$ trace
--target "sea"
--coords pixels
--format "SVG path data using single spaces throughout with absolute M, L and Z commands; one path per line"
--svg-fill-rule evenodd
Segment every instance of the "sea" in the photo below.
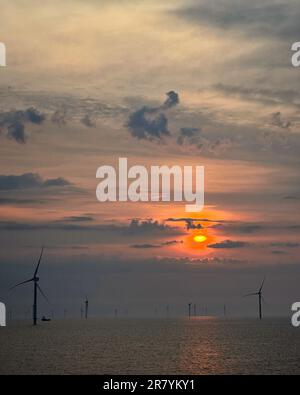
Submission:
M 160 319 L 156 318 L 116 318 L 96 318 L 78 320 L 66 319 L 40 323 L 34 328 L 29 321 L 10 321 L 7 327 L 0 328 L 0 374 L 16 374 L 29 375 L 58 374 L 62 375 L 109 374 L 135 375 L 139 374 L 168 375 L 216 375 L 249 374 L 253 375 L 272 374 L 300 374 L 300 328 L 293 328 L 288 318 L 267 318 L 261 321 L 254 319 L 224 319 L 212 317 L 173 318 Z

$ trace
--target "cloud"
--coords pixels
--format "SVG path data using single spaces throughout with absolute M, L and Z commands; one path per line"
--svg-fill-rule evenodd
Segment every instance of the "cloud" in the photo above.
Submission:
M 278 37 L 284 40 L 295 40 L 298 35 L 300 12 L 297 0 L 292 0 L 288 2 L 271 2 L 268 0 L 256 0 L 251 2 L 247 2 L 239 0 L 219 0 L 216 6 L 204 1 L 198 1 L 191 5 L 187 3 L 187 5 L 175 11 L 176 15 L 192 23 L 203 25 L 204 24 L 211 27 L 215 26 L 221 30 L 231 31 L 238 31 L 242 34 L 249 34 L 259 36 Z
M 0 113 L 0 130 L 6 130 L 5 136 L 9 139 L 14 139 L 17 143 L 24 144 L 27 140 L 27 136 L 25 130 L 25 125 L 28 123 L 38 125 L 42 124 L 45 120 L 46 116 L 34 107 L 30 107 L 25 110 L 11 111 Z
M 131 234 L 151 233 L 156 232 L 163 232 L 167 230 L 168 231 L 173 230 L 169 226 L 152 219 L 147 219 L 143 220 L 137 219 L 132 219 L 130 223 L 128 228 L 126 229 L 126 233 Z
M 299 200 L 300 198 L 300 196 L 290 195 L 286 196 L 282 199 L 289 200 Z
M 1 196 L 0 201 L 0 205 L 18 205 L 35 204 L 41 204 L 45 202 L 39 199 L 21 199 L 8 197 L 6 198 L 2 198 Z
M 212 226 L 213 227 L 224 231 L 225 232 L 230 232 L 246 234 L 251 234 L 260 231 L 272 228 L 272 225 L 268 224 L 254 223 L 245 223 L 241 222 L 239 223 L 228 224 L 222 223 L 218 223 Z
M 249 244 L 248 243 L 240 241 L 238 241 L 226 240 L 221 242 L 209 245 L 208 244 L 208 248 L 219 249 L 229 249 L 240 248 L 244 247 Z
M 205 222 L 220 223 L 224 221 L 215 220 L 211 220 L 206 218 L 195 219 L 195 218 L 184 217 L 182 218 L 168 218 L 164 221 L 167 222 L 185 222 L 186 224 L 186 228 L 187 230 L 194 229 L 202 229 L 203 227 L 204 226 L 200 223 L 198 222 Z
M 96 124 L 87 113 L 85 116 L 81 118 L 80 122 L 87 127 L 91 128 L 96 127 Z
M 300 97 L 299 93 L 295 90 L 291 89 L 273 89 L 257 87 L 249 87 L 233 85 L 218 83 L 211 87 L 224 95 L 249 101 L 255 101 L 261 103 L 274 105 L 278 106 L 278 103 L 284 104 L 288 103 L 293 105 L 298 106 L 299 101 Z
M 45 115 L 38 110 L 32 107 L 31 107 L 24 111 L 25 117 L 25 122 L 26 120 L 29 122 L 36 124 L 40 124 L 46 119 Z
M 131 132 L 131 135 L 139 139 L 153 140 L 154 139 L 160 139 L 164 136 L 169 136 L 170 134 L 168 127 L 168 121 L 165 115 L 161 113 L 157 115 L 150 117 L 150 114 L 154 114 L 146 108 L 148 107 L 144 107 L 130 115 L 127 125 Z
M 35 173 L 25 173 L 21 175 L 0 175 L 0 190 L 4 191 L 15 190 L 27 189 L 36 188 L 59 187 L 63 187 L 72 185 L 70 182 L 63 178 L 59 178 L 49 179 L 44 180 L 39 174 Z
M 178 145 L 188 147 L 188 146 L 193 147 L 197 151 L 202 153 L 219 154 L 226 151 L 234 146 L 233 140 L 227 137 L 217 137 L 211 136 L 207 134 L 202 133 L 202 129 L 193 127 L 181 127 L 180 131 L 176 141 Z
M 145 106 L 136 111 L 130 115 L 126 126 L 130 131 L 132 136 L 140 139 L 144 139 L 152 141 L 155 140 L 161 140 L 165 136 L 169 136 L 170 132 L 168 129 L 168 120 L 166 116 L 163 111 L 175 106 L 179 103 L 179 97 L 177 93 L 173 91 L 171 91 L 166 94 L 167 98 L 165 102 L 161 106 L 152 108 Z
M 161 107 L 160 109 L 168 109 L 179 104 L 179 95 L 174 91 L 170 91 L 166 93 L 167 97 L 166 101 L 164 103 Z
M 67 118 L 66 120 L 67 114 L 67 112 L 66 107 L 64 107 L 59 109 L 54 112 L 51 118 L 52 123 L 56 124 L 59 126 L 64 126 L 67 122 Z
M 18 143 L 22 144 L 26 143 L 27 137 L 25 133 L 25 129 L 24 124 L 18 121 L 16 121 L 13 123 L 8 125 L 7 128 L 7 133 L 6 137 L 9 139 L 15 140 Z
M 165 246 L 172 246 L 177 244 L 181 244 L 184 242 L 182 241 L 172 240 L 157 244 L 144 243 L 146 244 L 139 244 L 131 245 L 131 248 L 142 249 L 160 248 L 164 247 Z
M 295 242 L 274 242 L 276 243 L 272 243 L 271 246 L 276 247 L 283 247 L 292 248 L 296 248 L 300 246 L 300 244 Z
M 197 139 L 201 131 L 201 129 L 199 128 L 188 127 L 184 127 L 180 129 L 180 133 L 177 139 L 177 143 L 178 145 L 182 145 L 186 142 L 188 142 L 188 144 L 192 144 L 197 143 L 198 140 Z
M 70 222 L 89 222 L 94 220 L 95 219 L 91 216 L 84 215 L 82 216 L 73 216 L 65 217 L 61 220 L 63 221 Z
M 92 222 L 86 217 L 65 217 L 58 221 L 46 222 L 27 222 L 5 221 L 0 221 L 0 230 L 15 231 L 21 231 L 25 230 L 30 231 L 39 231 L 43 230 L 80 232 L 82 238 L 85 231 L 88 241 L 92 241 L 92 232 L 95 232 L 95 236 L 100 240 L 103 236 L 107 237 L 107 241 L 111 241 L 112 234 L 125 237 L 142 237 L 145 235 L 149 236 L 174 235 L 181 235 L 182 231 L 177 228 L 167 226 L 151 219 L 143 220 L 133 219 L 127 224 L 84 224 L 84 222 Z
M 287 121 L 285 121 L 282 117 L 282 116 L 281 112 L 276 112 L 271 115 L 271 121 L 272 125 L 276 126 L 283 129 L 289 129 L 291 126 L 292 125 L 291 122 Z

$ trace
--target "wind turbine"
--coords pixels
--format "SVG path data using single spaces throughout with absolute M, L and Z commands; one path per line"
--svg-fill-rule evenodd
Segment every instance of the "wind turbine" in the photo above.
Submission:
M 85 319 L 88 319 L 88 311 L 89 303 L 88 298 L 86 295 L 85 306 Z
M 39 277 L 37 276 L 41 261 L 43 254 L 44 247 L 43 247 L 34 273 L 32 278 L 30 279 L 17 284 L 10 288 L 10 290 L 11 290 L 21 285 L 32 282 L 34 283 L 34 291 L 33 310 L 33 325 L 36 326 L 37 324 L 37 292 L 38 290 L 41 294 L 46 300 L 49 303 L 48 299 L 42 290 L 38 283 L 39 279 Z
M 188 303 L 188 311 L 189 319 L 191 316 L 191 309 L 192 303 Z
M 253 296 L 258 295 L 259 311 L 259 318 L 261 321 L 262 317 L 262 300 L 264 300 L 262 293 L 263 287 L 264 287 L 265 279 L 266 278 L 264 278 L 260 288 L 259 287 L 259 291 L 257 292 L 244 295 L 244 297 Z

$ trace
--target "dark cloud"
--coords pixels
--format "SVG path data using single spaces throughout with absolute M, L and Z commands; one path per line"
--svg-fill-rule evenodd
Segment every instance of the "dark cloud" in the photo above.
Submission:
M 219 249 L 229 249 L 240 248 L 244 247 L 249 244 L 248 243 L 240 241 L 238 241 L 226 240 L 221 242 L 209 245 L 208 244 L 208 248 Z
M 201 131 L 201 129 L 199 128 L 188 127 L 184 127 L 180 129 L 180 133 L 177 139 L 177 144 L 182 145 L 186 142 L 188 142 L 188 144 L 192 144 L 197 143 L 198 140 L 197 139 Z
M 152 108 L 145 106 L 134 112 L 135 113 L 130 114 L 129 119 L 126 125 L 130 131 L 132 136 L 139 139 L 154 140 L 161 140 L 165 136 L 169 136 L 170 132 L 168 129 L 168 120 L 166 116 L 163 111 L 175 106 L 179 103 L 179 97 L 177 93 L 173 91 L 167 92 L 167 98 L 165 102 L 161 106 Z
M 300 200 L 300 196 L 290 195 L 286 196 L 283 198 L 286 200 Z
M 172 246 L 177 244 L 181 244 L 184 242 L 175 240 L 171 240 L 162 243 L 156 244 L 144 243 L 146 244 L 136 244 L 131 246 L 131 248 L 142 249 L 160 248 L 164 247 L 165 246 Z
M 8 197 L 6 198 L 2 198 L 1 196 L 0 201 L 0 205 L 18 205 L 35 204 L 35 205 L 38 204 L 44 203 L 44 201 L 37 199 L 21 199 Z
M 6 137 L 9 139 L 15 140 L 18 143 L 22 144 L 26 143 L 27 137 L 25 133 L 25 129 L 24 124 L 23 124 L 19 121 L 15 121 L 15 122 L 8 125 L 7 128 L 7 133 Z
M 65 217 L 61 220 L 63 221 L 72 222 L 89 222 L 94 220 L 95 219 L 91 216 L 84 215 L 82 216 L 73 216 Z
M 43 182 L 43 186 L 48 187 L 62 187 L 71 185 L 71 183 L 65 179 L 61 177 L 53 179 L 48 179 Z
M 127 125 L 131 132 L 131 135 L 139 139 L 148 139 L 146 140 L 160 139 L 164 136 L 169 136 L 170 134 L 168 127 L 168 121 L 166 117 L 163 113 L 156 115 L 146 107 L 143 107 L 130 115 Z
M 167 222 L 185 222 L 187 231 L 188 230 L 193 229 L 201 229 L 203 228 L 203 224 L 202 226 L 201 222 L 216 223 L 220 223 L 224 221 L 215 220 L 211 220 L 206 218 L 195 219 L 195 218 L 184 217 L 182 218 L 168 218 L 164 221 Z
M 4 191 L 15 190 L 36 188 L 59 187 L 70 186 L 71 183 L 63 178 L 49 179 L 44 180 L 39 174 L 35 173 L 27 173 L 20 175 L 0 175 L 0 190 Z
M 23 144 L 26 142 L 27 138 L 25 130 L 25 125 L 28 123 L 38 125 L 42 124 L 45 120 L 46 116 L 34 107 L 30 107 L 30 108 L 23 110 L 0 113 L 0 129 L 6 131 L 5 137 L 15 140 L 18 143 Z
M 24 111 L 25 115 L 25 122 L 26 120 L 29 122 L 36 124 L 41 124 L 46 118 L 46 116 L 38 110 L 32 107 L 31 107 Z
M 219 223 L 212 226 L 213 227 L 222 230 L 225 232 L 227 231 L 230 232 L 246 234 L 251 234 L 260 231 L 272 228 L 272 225 L 267 224 L 255 223 L 235 223 L 231 224 Z
M 196 24 L 214 26 L 222 30 L 237 30 L 242 34 L 247 34 L 272 37 L 276 36 L 294 43 L 298 37 L 300 12 L 298 0 L 291 0 L 288 2 L 271 2 L 268 0 L 256 0 L 251 2 L 247 2 L 243 0 L 219 0 L 217 4 L 213 2 L 198 1 L 191 5 L 189 3 L 181 8 L 175 11 L 176 15 L 186 20 Z
M 162 246 L 158 244 L 134 244 L 136 245 L 132 245 L 131 248 L 142 249 L 161 248 L 160 247 Z
M 207 153 L 216 155 L 226 151 L 234 146 L 233 140 L 227 137 L 218 137 L 212 136 L 207 133 L 203 133 L 201 128 L 189 127 L 182 127 L 180 131 L 176 141 L 178 145 L 183 146 L 188 146 L 192 147 L 198 151 L 202 153 Z
M 164 103 L 161 108 L 162 109 L 168 109 L 179 104 L 179 95 L 174 91 L 170 91 L 166 93 L 167 97 L 166 101 Z
M 292 242 L 274 242 L 276 243 L 272 243 L 271 246 L 276 247 L 281 247 L 292 248 L 296 248 L 300 246 L 300 243 Z
M 13 231 L 56 231 L 70 231 L 79 232 L 81 238 L 84 238 L 84 232 L 86 233 L 87 241 L 91 242 L 95 239 L 92 238 L 92 231 L 97 240 L 101 240 L 105 236 L 107 241 L 111 241 L 112 235 L 117 235 L 123 237 L 143 237 L 144 235 L 151 236 L 159 236 L 180 235 L 183 233 L 180 229 L 172 227 L 172 228 L 151 219 L 143 220 L 139 220 L 135 219 L 131 220 L 129 224 L 85 224 L 85 222 L 93 222 L 90 220 L 76 220 L 76 217 L 68 217 L 74 219 L 69 221 L 64 219 L 58 221 L 46 222 L 27 222 L 5 221 L 0 221 L 0 230 Z
M 81 123 L 87 127 L 91 128 L 96 127 L 96 124 L 88 114 L 85 115 L 85 116 L 80 119 Z
M 290 121 L 287 121 L 283 119 L 281 112 L 276 112 L 271 115 L 271 124 L 280 128 L 285 129 L 289 129 L 292 125 Z
M 126 233 L 131 234 L 140 234 L 158 232 L 163 232 L 167 230 L 168 231 L 173 230 L 169 226 L 152 219 L 132 219 L 130 223 L 128 228 L 126 229 Z
M 273 249 L 272 254 L 277 255 L 284 255 L 288 254 L 288 252 L 283 250 L 274 250 Z
M 64 126 L 67 122 L 67 112 L 66 107 L 62 107 L 54 112 L 51 118 L 51 121 L 59 126 Z

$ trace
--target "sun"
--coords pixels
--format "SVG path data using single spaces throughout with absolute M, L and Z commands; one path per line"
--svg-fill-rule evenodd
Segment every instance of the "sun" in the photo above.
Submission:
M 193 237 L 193 240 L 197 243 L 202 243 L 206 241 L 207 239 L 207 237 L 203 235 L 197 235 Z

